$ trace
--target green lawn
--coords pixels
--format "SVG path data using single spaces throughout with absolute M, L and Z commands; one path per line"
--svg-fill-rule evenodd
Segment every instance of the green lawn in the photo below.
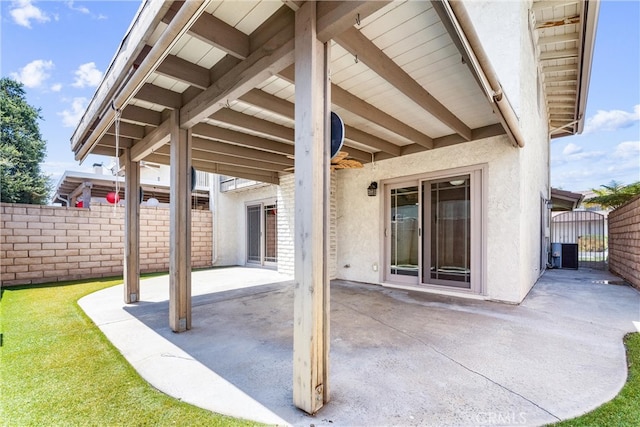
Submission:
M 0 303 L 0 329 L 3 334 L 3 344 L 0 350 L 0 424 L 8 426 L 43 426 L 62 425 L 66 426 L 167 425 L 191 426 L 196 425 L 219 426 L 256 424 L 219 415 L 178 401 L 154 389 L 143 380 L 86 316 L 77 304 L 79 298 L 95 291 L 121 283 L 121 279 L 4 288 Z M 627 384 L 616 398 L 584 416 L 556 424 L 560 426 L 640 426 L 640 333 L 626 335 L 625 341 L 629 371 Z
M 183 403 L 156 390 L 142 379 L 83 312 L 77 304 L 79 298 L 100 289 L 122 283 L 120 279 L 4 288 L 0 303 L 0 315 L 3 340 L 0 355 L 0 425 L 11 426 L 94 425 L 98 426 L 133 425 L 172 425 L 189 426 L 196 425 L 219 426 L 256 424 L 223 416 Z

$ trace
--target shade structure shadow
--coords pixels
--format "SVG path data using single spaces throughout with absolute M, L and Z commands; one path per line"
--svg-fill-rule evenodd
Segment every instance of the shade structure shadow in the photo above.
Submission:
M 626 379 L 625 357 L 621 337 L 634 329 L 633 320 L 638 320 L 640 297 L 637 291 L 625 286 L 604 285 L 599 282 L 601 273 L 591 276 L 547 272 L 520 306 L 442 296 L 337 280 L 331 282 L 331 354 L 330 377 L 331 401 L 313 417 L 303 413 L 292 405 L 293 366 L 293 282 L 286 281 L 239 289 L 197 294 L 192 297 L 193 329 L 176 335 L 168 328 L 168 300 L 160 300 L 122 307 L 136 322 L 228 382 L 277 416 L 281 423 L 296 425 L 516 425 L 539 425 L 581 414 L 614 397 Z M 248 407 L 232 414 L 263 421 Z M 172 351 L 158 350 L 165 359 L 174 357 Z M 183 384 L 197 392 L 201 384 Z M 163 367 L 154 365 L 147 368 L 156 371 Z

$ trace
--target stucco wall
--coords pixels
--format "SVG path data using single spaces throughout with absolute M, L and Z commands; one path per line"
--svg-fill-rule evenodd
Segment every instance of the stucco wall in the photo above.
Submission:
M 522 115 L 520 86 L 524 76 L 520 76 L 522 56 L 519 54 L 522 43 L 522 12 L 528 5 L 529 1 L 476 1 L 465 0 L 464 5 L 473 23 L 476 32 L 492 65 L 496 72 L 509 101 L 518 116 Z
M 520 157 L 519 150 L 510 145 L 506 137 L 502 136 L 448 147 L 369 164 L 362 169 L 343 170 L 337 172 L 338 220 L 338 278 L 349 280 L 377 283 L 381 283 L 383 266 L 382 222 L 384 218 L 384 197 L 381 186 L 376 197 L 369 197 L 366 190 L 371 182 L 428 172 L 443 171 L 453 168 L 486 164 L 485 186 L 486 190 L 486 241 L 488 258 L 486 262 L 487 281 L 485 291 L 486 296 L 492 299 L 518 302 L 519 292 L 518 272 L 521 264 L 520 219 L 521 202 L 520 197 Z
M 616 209 L 608 214 L 608 219 L 609 235 L 608 239 L 609 251 L 609 268 L 611 272 L 623 278 L 639 290 L 640 288 L 640 195 L 629 203 Z
M 216 230 L 218 244 L 216 248 L 217 258 L 214 265 L 218 266 L 239 265 L 246 265 L 246 205 L 253 202 L 257 203 L 277 199 L 277 185 L 265 185 L 257 188 L 250 188 L 217 194 L 217 204 L 216 213 L 218 221 L 216 225 Z
M 540 230 L 542 221 L 540 208 L 541 198 L 547 198 L 549 194 L 549 142 L 545 108 L 539 89 L 538 70 L 529 23 L 529 1 L 465 1 L 465 6 L 474 23 L 474 27 L 495 70 L 505 93 L 519 119 L 520 128 L 525 141 L 525 147 L 517 151 L 519 167 L 519 185 L 520 209 L 517 213 L 520 219 L 519 227 L 518 272 L 519 277 L 518 286 L 512 290 L 518 293 L 510 296 L 508 301 L 520 301 L 525 297 L 541 273 L 540 266 L 541 247 Z
M 522 266 L 520 270 L 520 286 L 518 300 L 524 299 L 541 274 L 540 261 L 542 248 L 540 234 L 542 225 L 541 212 L 541 198 L 548 198 L 550 194 L 549 174 L 550 162 L 548 128 L 545 103 L 539 90 L 538 68 L 529 23 L 529 2 L 515 2 L 519 7 L 520 36 L 519 105 L 520 109 L 519 120 L 522 133 L 524 137 L 525 147 L 519 150 L 521 173 L 520 191 L 522 203 L 520 231 Z
M 95 204 L 89 209 L 11 204 L 4 204 L 0 204 L 0 277 L 2 286 L 22 284 L 40 283 L 121 275 L 123 271 L 124 207 Z M 140 214 L 140 272 L 150 272 L 169 271 L 169 209 L 142 206 Z M 192 210 L 192 267 L 211 267 L 212 247 L 212 219 L 210 211 Z

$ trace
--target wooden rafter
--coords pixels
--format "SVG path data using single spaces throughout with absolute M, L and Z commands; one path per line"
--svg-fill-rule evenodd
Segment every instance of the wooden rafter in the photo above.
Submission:
M 159 65 L 155 71 L 158 74 L 163 75 L 201 89 L 209 88 L 210 82 L 209 70 L 174 55 L 167 55 L 163 62 Z
M 350 28 L 334 38 L 343 48 L 355 56 L 377 74 L 387 81 L 402 93 L 421 107 L 467 140 L 471 140 L 471 129 L 443 105 L 411 77 L 399 66 L 358 30 L 354 28 Z
M 271 152 L 292 156 L 294 153 L 294 149 L 293 145 L 268 139 L 261 137 L 248 134 L 203 123 L 201 123 L 193 127 L 193 135 L 209 139 L 220 141 Z

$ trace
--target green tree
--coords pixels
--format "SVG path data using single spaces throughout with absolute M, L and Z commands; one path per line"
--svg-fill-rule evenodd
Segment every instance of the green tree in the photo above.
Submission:
M 611 181 L 608 185 L 601 185 L 602 189 L 591 189 L 598 196 L 585 200 L 586 205 L 599 205 L 605 208 L 610 208 L 614 209 L 623 205 L 640 193 L 640 181 L 635 182 L 626 186 L 619 182 L 615 181 Z
M 32 204 L 45 204 L 51 187 L 48 177 L 43 174 L 40 169 L 40 163 L 44 160 L 46 153 L 46 142 L 42 139 L 37 120 L 41 119 L 40 110 L 29 105 L 26 101 L 25 92 L 22 84 L 8 78 L 0 78 L 0 106 L 1 122 L 0 145 L 0 198 L 1 202 Z

